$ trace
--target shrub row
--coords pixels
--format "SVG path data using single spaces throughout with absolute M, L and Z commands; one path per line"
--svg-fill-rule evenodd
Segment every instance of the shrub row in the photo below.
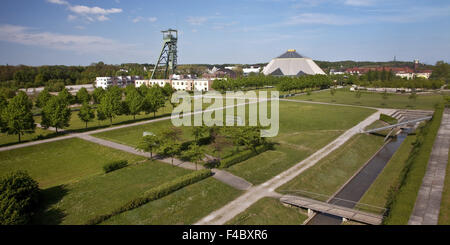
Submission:
M 391 186 L 387 197 L 387 201 L 386 205 L 387 209 L 387 218 L 382 222 L 385 224 L 407 224 L 411 213 L 414 207 L 415 201 L 424 176 L 435 139 L 440 126 L 443 112 L 443 108 L 437 108 L 431 121 L 422 127 L 420 129 L 412 148 L 411 152 L 399 177 L 395 184 Z
M 256 151 L 250 150 L 246 150 L 238 153 L 226 158 L 222 159 L 219 166 L 221 168 L 227 168 L 233 165 L 246 160 L 250 158 L 268 150 L 273 146 L 269 144 L 265 144 L 260 146 L 256 147 Z
M 379 118 L 380 120 L 390 124 L 397 124 L 398 122 L 399 121 L 395 118 L 385 114 L 380 114 L 380 118 Z
M 127 166 L 128 165 L 128 161 L 126 160 L 119 160 L 121 161 L 116 161 L 105 164 L 103 167 L 104 172 L 107 173 L 123 168 Z
M 98 224 L 110 218 L 111 217 L 119 214 L 139 207 L 151 201 L 153 201 L 163 197 L 167 195 L 184 187 L 197 182 L 206 178 L 212 175 L 211 169 L 205 169 L 203 170 L 199 170 L 177 178 L 173 180 L 151 189 L 143 194 L 143 196 L 134 199 L 128 202 L 122 206 L 114 210 L 108 214 L 102 215 L 97 216 L 90 220 L 85 224 L 89 225 L 93 225 Z

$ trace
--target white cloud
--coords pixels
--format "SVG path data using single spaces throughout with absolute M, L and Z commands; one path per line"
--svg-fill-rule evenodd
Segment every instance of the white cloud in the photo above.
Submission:
M 345 5 L 356 6 L 370 6 L 374 4 L 374 1 L 372 0 L 345 0 L 344 3 Z
M 92 7 L 81 5 L 72 5 L 68 2 L 64 0 L 47 0 L 47 2 L 60 5 L 66 5 L 69 11 L 76 15 L 69 15 L 68 18 L 69 21 L 75 20 L 77 16 L 81 17 L 86 20 L 90 22 L 99 21 L 106 21 L 110 18 L 106 15 L 121 13 L 123 10 L 119 8 L 113 8 L 107 9 L 96 6 Z
M 77 19 L 77 16 L 73 15 L 68 15 L 67 19 L 70 21 L 74 21 L 73 20 Z
M 43 47 L 51 49 L 71 51 L 81 54 L 109 52 L 115 52 L 118 50 L 124 50 L 129 49 L 133 45 L 125 45 L 113 40 L 97 36 L 81 35 L 70 35 L 47 32 L 40 32 L 28 27 L 13 25 L 0 25 L 0 40 L 8 42 L 26 45 Z
M 336 15 L 332 14 L 314 13 L 303 13 L 298 15 L 290 17 L 286 23 L 286 24 L 290 25 L 305 24 L 313 24 L 336 25 L 342 25 L 357 24 L 361 23 L 362 20 L 358 18 L 343 16 Z
M 151 17 L 145 18 L 141 16 L 139 16 L 135 18 L 131 21 L 134 23 L 143 22 L 143 21 L 147 21 L 152 23 L 157 21 L 157 18 L 155 17 Z
M 66 1 L 62 0 L 47 0 L 47 2 L 55 4 L 63 5 L 67 5 L 70 4 Z
M 189 16 L 186 21 L 190 24 L 193 25 L 201 25 L 205 23 L 208 19 L 207 17 L 199 17 Z

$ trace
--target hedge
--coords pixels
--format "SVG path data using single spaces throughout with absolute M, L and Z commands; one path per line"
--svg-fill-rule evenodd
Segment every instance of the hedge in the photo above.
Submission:
M 103 167 L 104 172 L 107 173 L 123 168 L 127 166 L 128 164 L 127 160 L 119 160 L 121 161 L 116 161 L 105 164 Z
M 398 122 L 399 121 L 395 118 L 385 114 L 380 114 L 380 118 L 379 118 L 380 120 L 390 124 L 397 124 Z
M 211 169 L 205 169 L 203 170 L 199 170 L 177 178 L 173 180 L 151 189 L 147 191 L 140 197 L 138 197 L 126 203 L 120 207 L 107 214 L 97 216 L 90 220 L 85 224 L 89 225 L 93 225 L 98 224 L 110 218 L 111 217 L 119 214 L 139 207 L 147 203 L 161 198 L 171 193 L 191 184 L 195 183 L 208 177 L 212 175 Z
M 268 150 L 273 146 L 269 144 L 265 144 L 260 146 L 256 147 L 256 151 L 250 150 L 246 150 L 228 157 L 221 160 L 220 163 L 219 167 L 222 168 L 227 168 L 233 165 L 246 160 L 250 158 Z

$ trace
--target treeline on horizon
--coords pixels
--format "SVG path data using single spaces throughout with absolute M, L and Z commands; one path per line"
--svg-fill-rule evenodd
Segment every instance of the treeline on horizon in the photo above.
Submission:
M 63 87 L 67 85 L 86 84 L 92 84 L 98 76 L 142 76 L 145 80 L 150 77 L 154 65 L 150 64 L 124 63 L 126 64 L 114 65 L 106 64 L 102 62 L 98 62 L 87 66 L 72 66 L 56 65 L 34 66 L 16 65 L 18 66 L 4 65 L 0 66 L 0 87 L 9 89 L 15 91 L 20 88 L 46 87 L 51 91 L 61 91 Z M 326 71 L 332 68 L 337 69 L 342 69 L 354 67 L 381 66 L 395 66 L 399 67 L 404 66 L 413 67 L 413 62 L 400 61 L 382 62 L 336 61 L 338 62 L 316 61 L 319 66 Z M 234 64 L 223 64 L 219 65 L 203 64 L 183 64 L 177 66 L 177 74 L 192 74 L 201 77 L 207 70 L 215 66 L 219 68 L 223 68 L 227 66 L 237 66 Z M 433 69 L 433 78 L 441 78 L 448 82 L 449 72 L 449 64 L 442 62 L 437 62 L 436 66 L 426 65 L 420 65 L 424 69 Z M 258 63 L 253 66 L 262 66 L 268 63 Z M 247 65 L 236 65 L 239 67 L 252 66 Z

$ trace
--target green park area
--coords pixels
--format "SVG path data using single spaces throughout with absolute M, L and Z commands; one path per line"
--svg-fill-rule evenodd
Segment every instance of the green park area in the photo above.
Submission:
M 236 216 L 231 220 L 226 223 L 229 225 L 299 225 L 303 223 L 308 217 L 306 211 L 298 208 L 285 206 L 278 199 L 270 197 L 264 197 L 258 201 L 241 213 Z
M 101 224 L 108 225 L 165 225 L 170 224 L 174 225 L 193 224 L 210 213 L 226 204 L 239 196 L 242 192 L 231 187 L 212 178 L 209 178 L 183 188 L 162 198 L 148 203 L 135 209 L 113 216 Z
M 395 94 L 387 93 L 386 97 L 384 93 L 370 92 L 362 92 L 358 93 L 345 88 L 343 89 L 336 89 L 334 93 L 327 91 L 322 91 L 320 92 L 301 95 L 288 98 L 291 99 L 304 100 L 316 102 L 321 102 L 353 105 L 383 108 L 408 109 L 419 109 L 434 110 L 435 105 L 443 101 L 443 96 L 438 93 L 417 94 L 415 98 L 411 97 L 410 94 Z
M 232 166 L 227 169 L 230 172 L 241 177 L 254 184 L 258 184 L 263 182 L 280 173 L 296 163 L 304 159 L 336 138 L 343 132 L 360 122 L 375 111 L 370 109 L 308 104 L 280 101 L 279 114 L 280 118 L 279 133 L 276 137 L 268 139 L 273 144 L 273 148 Z M 95 134 L 94 136 L 119 143 L 136 147 L 145 131 L 157 133 L 172 126 L 171 122 L 169 120 L 126 128 Z M 191 127 L 182 127 L 181 141 L 187 141 L 193 139 Z M 222 156 L 230 155 L 235 150 L 234 146 L 230 145 L 223 149 Z M 216 155 L 209 145 L 205 145 L 206 152 L 212 155 Z M 248 112 L 248 104 L 245 111 Z
M 384 143 L 384 138 L 380 136 L 359 134 L 349 139 L 346 143 L 328 155 L 313 166 L 309 168 L 292 180 L 277 189 L 278 192 L 286 194 L 294 194 L 325 201 L 332 195 L 361 167 L 375 154 Z
M 26 170 L 39 184 L 40 188 L 47 188 L 63 184 L 66 184 L 78 181 L 86 177 L 96 175 L 103 172 L 102 166 L 113 161 L 122 160 L 126 160 L 130 163 L 134 163 L 145 159 L 144 157 L 131 154 L 99 145 L 76 138 L 42 144 L 6 151 L 0 152 L 0 171 L 1 175 L 18 170 Z

